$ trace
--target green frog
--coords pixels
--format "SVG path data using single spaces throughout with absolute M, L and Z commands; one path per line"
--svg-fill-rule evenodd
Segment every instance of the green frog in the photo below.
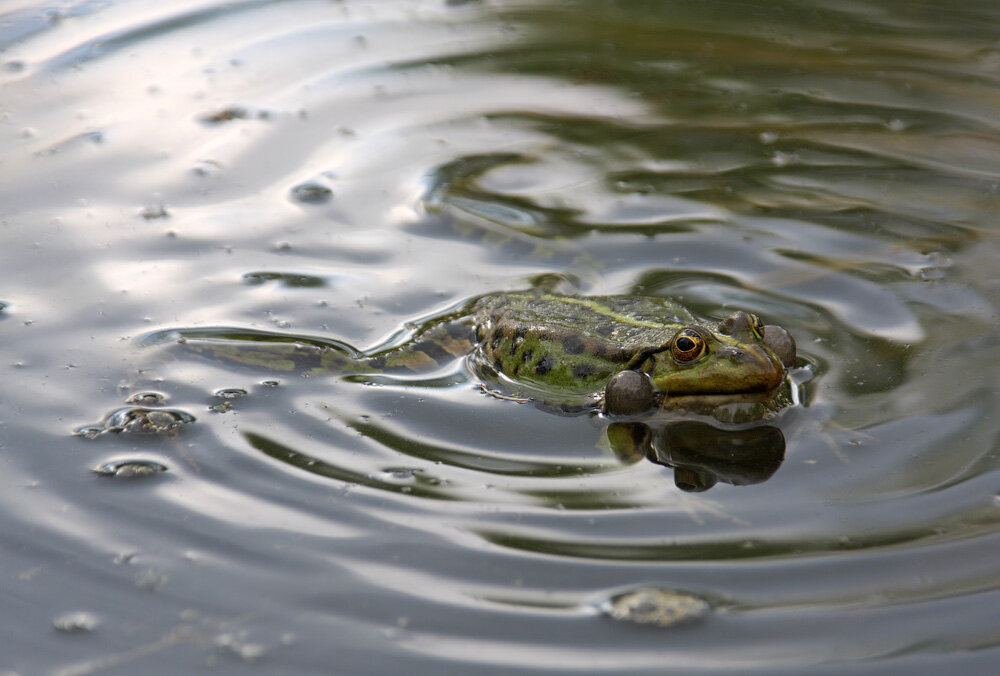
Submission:
M 305 375 L 424 374 L 464 356 L 479 378 L 499 385 L 501 390 L 550 406 L 595 408 L 613 416 L 635 416 L 651 410 L 684 410 L 710 414 L 724 406 L 747 406 L 764 416 L 787 404 L 787 369 L 796 363 L 795 343 L 787 331 L 775 325 L 764 326 L 755 315 L 738 310 L 719 324 L 697 320 L 688 310 L 669 300 L 629 296 L 580 296 L 530 291 L 488 294 L 472 301 L 459 311 L 427 324 L 405 344 L 364 353 L 345 343 L 271 333 L 229 329 L 191 329 L 161 332 L 150 337 L 155 342 L 180 339 L 185 352 L 254 368 L 296 372 Z

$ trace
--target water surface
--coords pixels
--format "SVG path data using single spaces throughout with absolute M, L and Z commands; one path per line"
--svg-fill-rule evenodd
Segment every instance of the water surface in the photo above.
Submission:
M 1000 583 L 1000 339 L 997 219 L 1000 171 L 1000 13 L 993 3 L 826 2 L 328 2 L 24 2 L 0 9 L 0 327 L 4 348 L 0 426 L 1 668 L 17 674 L 246 673 L 874 673 L 991 673 L 998 658 Z M 601 418 L 559 415 L 490 395 L 460 361 L 420 378 L 307 378 L 187 359 L 146 340 L 167 331 L 226 327 L 370 347 L 402 341 L 422 323 L 484 293 L 523 289 L 543 281 L 585 294 L 628 293 L 676 298 L 716 320 L 742 308 L 789 329 L 798 339 L 804 400 L 774 420 L 785 448 L 742 466 L 715 466 L 715 484 L 699 493 L 671 466 L 690 467 L 681 450 L 650 459 L 617 455 Z M 667 627 L 630 623 L 605 612 L 616 595 L 647 587 L 678 591 L 706 604 L 695 619 Z

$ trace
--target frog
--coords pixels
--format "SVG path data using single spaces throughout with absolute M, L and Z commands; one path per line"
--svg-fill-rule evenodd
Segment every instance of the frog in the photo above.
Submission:
M 220 328 L 167 330 L 146 337 L 149 343 L 177 342 L 190 354 L 251 368 L 300 373 L 304 376 L 361 376 L 371 374 L 403 375 L 424 374 L 464 358 L 472 373 L 507 396 L 534 401 L 544 407 L 596 411 L 612 417 L 634 417 L 653 411 L 686 411 L 711 414 L 730 406 L 748 408 L 758 417 L 770 415 L 787 405 L 788 370 L 796 364 L 796 345 L 789 332 L 777 325 L 764 325 L 756 315 L 739 309 L 718 322 L 701 319 L 672 299 L 629 295 L 590 296 L 534 291 L 489 293 L 473 299 L 458 309 L 426 323 L 403 344 L 363 351 L 340 341 L 259 331 Z

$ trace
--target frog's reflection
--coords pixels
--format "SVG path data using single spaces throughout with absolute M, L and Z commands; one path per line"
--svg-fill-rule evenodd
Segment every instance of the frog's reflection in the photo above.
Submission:
M 635 462 L 643 456 L 656 463 L 673 468 L 676 486 L 684 491 L 697 492 L 708 490 L 720 481 L 734 485 L 749 485 L 766 481 L 776 472 L 784 459 L 785 441 L 780 428 L 764 425 L 732 430 L 720 429 L 699 421 L 677 421 L 652 425 L 640 422 L 614 422 L 607 427 L 607 437 L 616 454 L 625 462 Z

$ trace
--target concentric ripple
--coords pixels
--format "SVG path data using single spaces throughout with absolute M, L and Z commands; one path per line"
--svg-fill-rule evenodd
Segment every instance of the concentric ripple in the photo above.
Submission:
M 0 204 L 4 370 L 0 444 L 5 626 L 0 648 L 11 673 L 245 673 L 251 666 L 282 673 L 876 673 L 992 673 L 998 657 L 996 550 L 1000 543 L 1000 295 L 997 224 L 1000 183 L 1000 13 L 992 3 L 826 2 L 560 2 L 85 0 L 20 4 L 0 14 Z M 743 308 L 787 329 L 798 342 L 796 404 L 763 424 L 724 425 L 698 418 L 633 424 L 539 406 L 497 392 L 460 358 L 425 374 L 324 375 L 295 368 L 295 352 L 333 350 L 355 355 L 406 343 L 480 294 L 529 288 L 671 297 L 714 320 Z M 184 341 L 220 343 L 256 356 L 227 361 L 184 349 Z

